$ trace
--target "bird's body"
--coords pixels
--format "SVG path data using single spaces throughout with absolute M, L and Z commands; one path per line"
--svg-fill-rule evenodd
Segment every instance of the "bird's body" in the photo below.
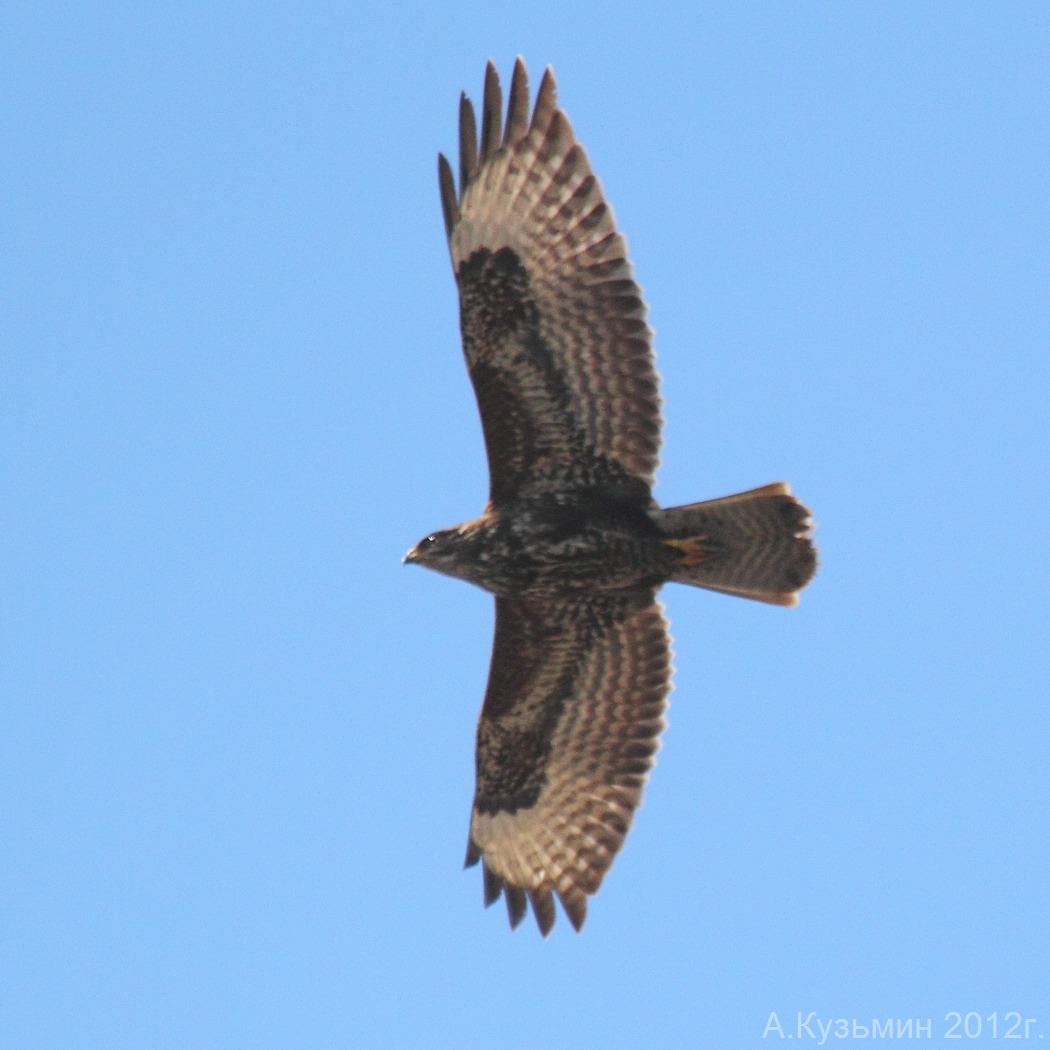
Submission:
M 531 903 L 543 934 L 553 925 L 555 893 L 578 930 L 584 921 L 587 895 L 595 892 L 625 838 L 657 749 L 670 685 L 670 638 L 656 591 L 669 580 L 790 606 L 816 568 L 807 511 L 782 483 L 698 504 L 661 510 L 651 496 L 660 440 L 660 400 L 645 306 L 602 192 L 563 112 L 556 105 L 553 75 L 546 71 L 530 121 L 525 67 L 517 60 L 504 128 L 499 78 L 489 63 L 479 139 L 473 108 L 464 95 L 460 104 L 460 191 L 443 156 L 438 162 L 441 199 L 459 293 L 464 353 L 478 402 L 489 460 L 490 500 L 479 519 L 429 535 L 405 559 L 476 584 L 497 596 L 492 665 L 477 734 L 477 782 L 467 853 L 467 864 L 483 861 L 486 904 L 505 894 L 513 926 Z
M 552 492 L 514 501 L 473 521 L 425 539 L 414 559 L 439 571 L 468 580 L 500 597 L 568 597 L 575 593 L 614 590 L 632 586 L 662 584 L 676 558 L 674 552 L 661 543 L 659 531 L 650 515 L 638 505 L 610 499 L 597 490 L 578 492 Z

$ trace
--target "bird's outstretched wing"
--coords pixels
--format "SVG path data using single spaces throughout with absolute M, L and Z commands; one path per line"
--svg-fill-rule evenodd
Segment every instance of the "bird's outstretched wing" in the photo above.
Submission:
M 487 66 L 479 141 L 474 107 L 464 94 L 460 107 L 459 192 L 445 156 L 439 156 L 439 179 L 443 211 L 460 298 L 464 351 L 480 410 L 488 454 L 491 502 L 496 506 L 538 489 L 598 487 L 617 497 L 647 503 L 658 459 L 660 439 L 660 401 L 645 307 L 620 234 L 599 185 L 563 111 L 557 108 L 555 82 L 550 68 L 544 74 L 530 120 L 526 69 L 520 57 L 514 67 L 505 127 L 502 122 L 502 92 L 494 65 Z
M 585 919 L 587 895 L 595 893 L 627 833 L 658 747 L 670 681 L 670 644 L 665 618 L 652 590 L 642 589 L 568 602 L 497 599 L 495 641 L 488 685 L 477 733 L 477 786 L 471 820 L 467 865 L 483 861 L 485 904 L 505 896 L 512 927 L 518 925 L 530 901 L 541 932 L 546 936 L 555 921 L 554 894 L 578 930 Z

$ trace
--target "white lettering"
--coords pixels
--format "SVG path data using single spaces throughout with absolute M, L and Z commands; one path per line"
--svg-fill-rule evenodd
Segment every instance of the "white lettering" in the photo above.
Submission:
M 885 1027 L 882 1027 L 877 1019 L 872 1019 L 872 1038 L 893 1038 L 893 1018 L 888 1018 L 885 1023 Z
M 775 1011 L 770 1014 L 762 1037 L 766 1038 L 771 1031 L 775 1031 L 781 1038 L 785 1038 L 785 1034 L 782 1029 L 779 1020 Z
M 802 1039 L 803 1031 L 807 1033 L 810 1038 L 815 1038 L 813 1031 L 809 1026 L 811 1021 L 815 1016 L 815 1011 L 811 1011 L 803 1022 L 800 1010 L 798 1013 L 797 1037 Z
M 925 1031 L 927 1038 L 932 1038 L 932 1019 L 928 1018 L 926 1022 Z M 920 1038 L 923 1032 L 923 1028 L 918 1018 L 915 1019 L 916 1029 L 916 1038 Z
M 866 1026 L 859 1026 L 856 1019 L 853 1019 L 852 1032 L 852 1038 L 856 1039 L 859 1038 L 868 1038 L 869 1032 L 869 1028 Z

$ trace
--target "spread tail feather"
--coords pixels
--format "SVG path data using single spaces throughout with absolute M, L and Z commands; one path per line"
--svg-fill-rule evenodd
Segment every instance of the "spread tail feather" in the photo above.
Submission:
M 787 483 L 780 482 L 726 497 L 652 512 L 664 538 L 663 542 L 674 549 L 680 560 L 671 570 L 671 580 L 789 607 L 798 603 L 797 593 L 815 575 L 816 551 L 808 536 L 811 525 L 809 511 L 793 496 Z

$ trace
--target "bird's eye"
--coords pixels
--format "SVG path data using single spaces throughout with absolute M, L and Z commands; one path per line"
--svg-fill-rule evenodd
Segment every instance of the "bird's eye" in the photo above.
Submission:
M 425 549 L 434 546 L 437 542 L 437 537 L 435 533 L 427 536 L 419 542 L 419 547 Z

